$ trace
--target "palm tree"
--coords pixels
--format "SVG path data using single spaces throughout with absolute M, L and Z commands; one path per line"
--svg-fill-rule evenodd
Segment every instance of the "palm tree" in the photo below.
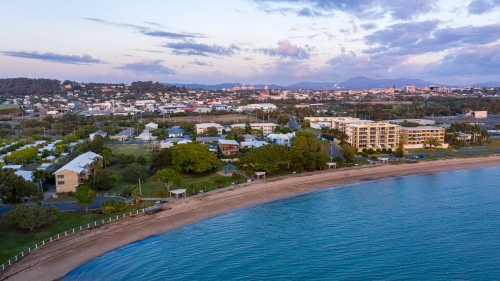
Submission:
M 201 181 L 200 183 L 204 191 L 205 192 L 206 192 L 208 187 L 210 184 L 207 180 L 203 180 L 205 181 Z
M 423 145 L 424 147 L 429 149 L 430 153 L 430 157 L 432 157 L 434 156 L 434 152 L 437 147 L 442 145 L 439 139 L 437 138 L 431 137 L 427 139 L 423 142 Z
M 93 184 L 92 188 L 95 189 L 95 184 L 97 172 L 101 169 L 102 169 L 102 164 L 98 159 L 90 164 L 89 169 L 90 173 L 93 174 Z
M 215 179 L 214 182 L 215 183 L 219 185 L 219 188 L 223 188 L 222 187 L 225 182 L 225 179 L 221 177 L 219 177 Z
M 104 164 L 104 168 L 111 163 L 112 156 L 112 152 L 111 149 L 107 148 L 104 148 L 101 153 L 102 159 L 102 163 Z

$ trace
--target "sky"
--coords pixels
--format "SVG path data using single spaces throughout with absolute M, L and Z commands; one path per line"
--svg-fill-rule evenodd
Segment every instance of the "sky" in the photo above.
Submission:
M 374 79 L 391 78 L 418 78 L 435 83 L 466 85 L 479 82 L 500 81 L 500 0 L 216 0 L 124 1 L 110 0 L 62 1 L 2 0 L 0 7 L 0 78 L 27 77 L 92 82 L 129 83 L 133 81 L 155 81 L 167 83 L 192 83 L 215 84 L 221 83 L 270 84 L 287 85 L 299 82 L 341 82 L 353 77 L 366 76 Z

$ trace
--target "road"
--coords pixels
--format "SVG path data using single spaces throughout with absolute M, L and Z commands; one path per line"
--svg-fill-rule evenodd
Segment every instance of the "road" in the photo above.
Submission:
M 52 205 L 62 211 L 83 210 L 85 210 L 85 207 L 80 206 L 76 204 L 76 200 L 72 202 L 52 203 L 45 203 L 41 205 L 47 207 L 48 207 Z M 100 197 L 96 199 L 94 204 L 90 205 L 89 204 L 89 209 L 100 209 L 101 204 L 104 200 L 111 199 L 117 201 L 125 201 L 125 199 L 121 197 L 115 196 L 110 196 L 106 197 Z M 10 205 L 0 205 L 0 214 L 2 214 L 10 210 Z

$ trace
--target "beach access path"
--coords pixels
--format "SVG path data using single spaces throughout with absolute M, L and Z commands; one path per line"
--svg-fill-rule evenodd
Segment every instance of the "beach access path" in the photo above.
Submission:
M 411 164 L 366 166 L 299 174 L 278 178 L 274 178 L 233 186 L 212 192 L 187 198 L 168 205 L 169 209 L 154 215 L 143 215 L 124 219 L 102 227 L 80 232 L 74 235 L 65 237 L 31 253 L 25 258 L 10 267 L 1 274 L 0 280 L 53 280 L 62 277 L 73 269 L 94 258 L 107 252 L 135 241 L 213 216 L 237 209 L 269 201 L 326 188 L 366 181 L 412 175 L 491 166 L 500 166 L 500 156 L 429 161 L 425 161 Z

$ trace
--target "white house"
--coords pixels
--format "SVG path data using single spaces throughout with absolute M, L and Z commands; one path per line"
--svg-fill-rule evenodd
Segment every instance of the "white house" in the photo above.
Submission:
M 274 143 L 281 145 L 287 146 L 291 146 L 291 141 L 294 136 L 295 138 L 295 133 L 281 134 L 269 134 L 267 137 L 269 141 L 269 142 Z
M 158 124 L 151 122 L 147 124 L 146 123 L 145 128 L 147 130 L 154 130 L 158 129 Z
M 137 140 L 148 141 L 150 141 L 154 140 L 158 137 L 152 135 L 152 133 L 148 130 L 144 130 L 141 134 L 134 138 Z
M 251 125 L 252 129 L 261 130 L 263 133 L 263 135 L 267 135 L 272 133 L 278 125 L 273 123 L 250 123 L 250 127 Z M 233 127 L 231 128 L 238 127 L 243 128 L 244 130 L 246 124 L 235 124 L 230 126 Z
M 95 135 L 101 135 L 102 137 L 106 137 L 107 135 L 107 133 L 101 130 L 99 130 L 93 133 L 89 134 L 89 139 L 92 141 L 94 139 Z

